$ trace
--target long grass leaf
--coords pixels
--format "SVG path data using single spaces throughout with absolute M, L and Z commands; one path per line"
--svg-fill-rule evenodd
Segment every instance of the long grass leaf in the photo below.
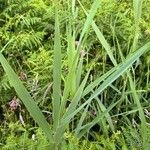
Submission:
M 67 117 L 67 116 L 73 112 L 75 110 L 78 103 L 82 96 L 83 91 L 87 82 L 88 77 L 90 72 L 90 70 L 89 70 L 81 84 L 78 89 L 72 100 L 70 105 L 67 111 L 64 115 L 63 118 Z
M 79 42 L 80 44 L 85 34 L 86 32 L 87 34 L 87 31 L 89 28 L 91 24 L 96 13 L 98 8 L 99 8 L 101 0 L 95 0 L 91 7 L 89 14 L 88 13 L 87 18 L 85 22 L 80 36 Z
M 10 83 L 14 88 L 19 97 L 22 101 L 29 112 L 30 114 L 37 123 L 42 129 L 47 136 L 51 143 L 52 141 L 53 143 L 52 131 L 51 133 L 50 127 L 44 116 L 40 110 L 36 103 L 32 98 L 29 93 L 24 86 L 12 68 L 2 54 L 1 52 L 0 55 L 0 61 L 9 79 Z
M 142 6 L 143 0 L 133 0 L 133 4 L 134 16 L 135 26 L 134 24 L 135 28 L 135 33 L 133 41 L 133 45 L 131 51 L 132 52 L 136 50 L 138 43 L 140 29 L 139 25 L 141 17 L 142 11 Z
M 53 120 L 54 122 L 53 127 L 55 131 L 59 123 L 60 111 L 60 106 L 61 90 L 61 49 L 60 34 L 59 23 L 58 12 L 56 9 L 55 14 L 55 30 L 54 47 L 54 54 L 53 71 L 53 102 L 52 100 L 53 106 Z
M 84 111 L 81 116 L 79 121 L 75 130 L 75 135 L 77 136 L 79 133 L 81 129 L 82 125 L 82 124 L 84 120 L 87 115 L 88 109 L 90 105 L 87 105 L 85 109 L 84 110 Z
M 114 72 L 119 68 L 119 66 L 115 66 L 117 67 L 114 67 L 106 73 L 92 82 L 86 87 L 84 91 L 82 96 L 84 97 L 86 95 L 90 92 L 103 81 Z

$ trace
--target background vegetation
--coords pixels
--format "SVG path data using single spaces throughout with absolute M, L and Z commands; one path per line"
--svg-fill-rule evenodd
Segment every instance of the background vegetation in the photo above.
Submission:
M 150 45 L 149 41 L 150 37 L 150 1 L 134 0 L 91 0 L 87 1 L 83 0 L 62 0 L 58 1 L 44 0 L 0 0 L 0 60 L 1 64 L 0 69 L 0 149 L 8 150 L 17 149 L 45 150 L 54 149 L 86 149 L 96 150 L 99 149 L 105 150 L 120 149 L 125 150 L 127 149 L 148 150 L 150 145 L 150 141 L 149 137 L 150 133 L 150 110 L 149 106 L 150 96 L 150 51 L 149 53 Z

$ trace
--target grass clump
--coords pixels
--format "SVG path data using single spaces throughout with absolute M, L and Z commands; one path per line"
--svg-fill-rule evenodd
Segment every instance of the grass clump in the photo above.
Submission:
M 22 0 L 22 2 L 2 1 L 0 38 L 1 44 L 0 60 L 1 64 L 0 91 L 2 117 L 1 118 L 2 126 L 1 133 L 6 129 L 6 134 L 1 143 L 3 149 L 28 149 L 31 144 L 33 149 L 52 149 L 52 150 L 65 149 L 148 149 L 150 143 L 148 139 L 149 127 L 149 77 L 149 54 L 150 46 L 148 29 L 148 25 L 145 18 L 147 11 L 142 11 L 150 4 L 140 0 L 136 0 L 125 2 L 119 2 L 120 6 L 115 0 L 107 1 L 94 0 L 87 3 L 83 0 L 63 1 L 50 1 L 42 0 L 26 1 Z M 19 123 L 13 123 L 13 115 Z M 38 125 L 41 129 L 36 129 Z M 16 144 L 12 145 L 13 140 Z

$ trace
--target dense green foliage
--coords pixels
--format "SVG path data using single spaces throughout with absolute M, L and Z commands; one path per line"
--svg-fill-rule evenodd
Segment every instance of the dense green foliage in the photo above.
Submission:
M 0 50 L 3 55 L 0 59 L 1 64 L 0 69 L 0 149 L 8 150 L 17 149 L 50 149 L 52 143 L 47 142 L 52 133 L 50 133 L 45 136 L 47 124 L 46 123 L 44 133 L 37 127 L 37 123 L 43 129 L 41 120 L 50 123 L 49 130 L 53 133 L 54 147 L 59 146 L 63 149 L 86 149 L 105 149 L 103 150 L 120 149 L 126 150 L 128 149 L 147 150 L 150 145 L 149 137 L 150 133 L 149 122 L 150 124 L 150 110 L 149 106 L 150 98 L 150 50 L 149 42 L 150 38 L 150 18 L 149 13 L 150 1 L 134 0 L 119 1 L 113 0 L 97 0 L 93 1 L 77 0 L 68 1 L 34 0 L 0 0 Z M 18 103 L 17 109 L 11 110 L 9 102 L 13 99 L 16 100 L 16 95 Z M 19 78 L 8 68 L 7 60 L 16 73 Z M 19 94 L 19 90 L 24 88 L 25 85 L 30 95 L 26 94 L 25 90 Z M 46 118 L 42 120 L 42 116 L 37 107 L 33 108 L 37 104 Z M 24 99 L 28 97 L 29 103 Z M 140 17 L 140 8 L 142 10 Z M 36 113 L 39 114 L 36 119 Z M 2 58 L 5 56 L 6 60 Z M 55 146 L 56 140 L 58 142 Z

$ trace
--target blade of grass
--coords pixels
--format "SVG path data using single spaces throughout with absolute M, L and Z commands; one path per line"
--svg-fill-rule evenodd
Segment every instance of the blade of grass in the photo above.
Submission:
M 86 34 L 91 24 L 96 13 L 98 8 L 99 8 L 101 0 L 95 0 L 91 7 L 91 8 L 88 15 L 87 14 L 87 18 L 85 22 L 80 36 L 79 43 L 80 44 L 85 34 L 85 32 Z
M 4 57 L 0 51 L 0 61 L 9 79 L 10 84 L 14 87 L 15 90 L 19 97 L 22 101 L 29 112 L 30 114 L 37 123 L 42 129 L 48 138 L 51 143 L 53 143 L 53 139 L 51 129 L 50 131 L 50 127 L 44 116 L 40 110 L 36 103 L 32 98 L 29 93 L 24 86 L 12 68 L 9 64 L 7 60 Z
M 84 91 L 82 96 L 84 97 L 86 95 L 90 92 L 103 81 L 109 76 L 116 71 L 119 67 L 120 66 L 115 66 L 117 67 L 114 67 L 106 73 L 92 82 L 86 87 Z
M 77 61 L 75 61 L 73 66 L 72 66 L 75 56 L 76 52 L 75 47 L 75 42 L 74 44 L 75 39 L 75 35 L 72 35 L 71 22 L 69 21 L 67 28 L 67 37 L 68 43 L 67 52 L 68 58 L 67 56 L 68 68 L 69 69 L 68 72 L 69 72 L 66 77 L 65 79 L 64 88 L 61 104 L 61 117 L 65 111 L 65 108 L 68 97 L 70 98 L 68 99 L 72 98 L 72 97 L 76 91 L 76 75 Z
M 82 126 L 82 124 L 84 120 L 87 115 L 88 109 L 90 105 L 88 104 L 84 110 L 85 111 L 81 114 L 83 115 L 81 116 L 79 121 L 75 130 L 75 135 L 76 137 L 79 133 Z
M 83 91 L 87 81 L 91 68 L 86 75 L 84 79 L 78 89 L 71 102 L 67 112 L 65 113 L 63 117 L 65 117 L 72 113 L 76 108 L 77 105 L 82 96 Z
M 133 4 L 134 14 L 135 28 L 135 33 L 132 47 L 131 52 L 135 51 L 137 47 L 138 43 L 140 29 L 139 25 L 141 17 L 142 11 L 142 6 L 143 0 L 133 0 Z
M 109 113 L 106 113 L 105 117 L 107 121 L 109 124 L 111 130 L 114 131 L 114 127 L 113 122 Z M 95 98 L 102 112 L 102 113 L 106 111 L 107 109 L 98 97 Z
M 136 87 L 135 82 L 133 82 L 131 74 L 130 74 L 129 78 L 131 90 L 133 92 L 133 96 L 135 103 L 136 103 L 139 110 L 139 114 L 141 122 L 142 137 L 143 141 L 143 147 L 144 147 L 148 144 L 147 137 L 147 131 L 146 120 L 142 106 L 140 102 L 140 99 L 136 91 Z M 131 52 L 136 50 L 138 43 L 140 29 L 139 25 L 141 17 L 142 11 L 142 6 L 143 0 L 133 0 L 134 15 L 135 25 L 135 33 L 134 37 L 133 46 L 131 50 Z
M 80 84 L 82 72 L 83 62 L 83 57 L 81 55 L 80 59 L 76 73 L 77 75 L 77 82 L 76 80 L 77 84 L 77 87 L 78 89 Z
M 60 37 L 59 20 L 58 15 L 58 11 L 55 7 L 56 11 L 55 9 L 55 29 L 54 46 L 54 57 L 53 61 L 54 59 L 53 66 L 53 102 L 52 100 L 53 108 L 53 123 L 54 121 L 53 126 L 54 130 L 56 130 L 59 123 L 60 113 L 60 106 L 61 90 L 61 46 Z

